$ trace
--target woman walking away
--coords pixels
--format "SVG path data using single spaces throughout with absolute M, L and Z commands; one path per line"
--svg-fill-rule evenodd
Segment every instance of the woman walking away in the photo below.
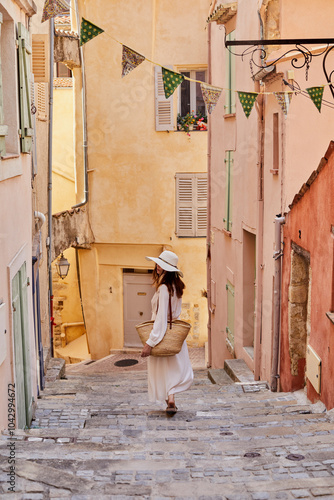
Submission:
M 140 356 L 145 357 L 149 356 L 148 363 L 148 389 L 150 401 L 161 402 L 166 401 L 167 405 L 166 412 L 170 415 L 176 413 L 177 409 L 175 402 L 175 394 L 187 390 L 191 386 L 193 379 L 193 372 L 190 361 L 186 341 L 184 341 L 180 352 L 173 356 L 158 357 L 150 356 L 152 348 L 158 344 L 163 338 L 166 332 L 169 318 L 169 298 L 171 295 L 171 300 L 172 320 L 179 319 L 181 312 L 182 296 L 185 285 L 181 279 L 182 273 L 177 267 L 178 262 L 178 258 L 176 254 L 170 251 L 163 251 L 158 258 L 150 257 L 145 257 L 156 263 L 153 273 L 153 284 L 155 285 L 156 291 L 152 299 L 152 320 L 154 320 L 153 328 Z

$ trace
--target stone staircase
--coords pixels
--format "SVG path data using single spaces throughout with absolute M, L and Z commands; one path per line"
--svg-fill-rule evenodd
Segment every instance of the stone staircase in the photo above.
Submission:
M 334 499 L 334 426 L 331 419 L 331 412 L 315 412 L 312 405 L 299 403 L 292 393 L 271 393 L 266 384 L 249 381 L 235 383 L 226 375 L 212 383 L 206 370 L 196 370 L 194 384 L 190 390 L 176 397 L 179 412 L 173 417 L 167 417 L 162 405 L 147 403 L 146 371 L 125 368 L 107 373 L 94 372 L 94 363 L 72 374 L 68 373 L 66 378 L 49 381 L 39 401 L 31 430 L 15 432 L 16 487 L 15 493 L 6 493 L 8 444 L 14 438 L 5 433 L 0 442 L 0 497 L 32 499 L 65 498 L 83 499 L 174 498 L 186 499 L 199 498 L 205 499 L 252 500 L 309 498 Z

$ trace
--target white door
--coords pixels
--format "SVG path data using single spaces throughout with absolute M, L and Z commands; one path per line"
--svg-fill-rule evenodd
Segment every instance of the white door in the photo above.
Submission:
M 124 283 L 124 347 L 142 347 L 142 344 L 136 330 L 135 326 L 140 323 L 151 319 L 151 300 L 154 294 L 155 290 L 152 284 L 152 275 L 148 274 L 124 273 L 123 277 Z

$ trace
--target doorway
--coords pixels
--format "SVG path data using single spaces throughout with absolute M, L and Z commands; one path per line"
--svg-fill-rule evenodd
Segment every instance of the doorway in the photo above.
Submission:
M 151 319 L 151 300 L 155 292 L 155 290 L 152 284 L 152 274 L 147 272 L 145 274 L 134 272 L 124 272 L 123 277 L 124 303 L 124 347 L 143 347 L 135 327 L 135 326 L 140 323 Z
M 299 372 L 305 369 L 306 357 L 306 350 L 308 342 L 310 323 L 311 304 L 310 295 L 311 286 L 310 285 L 311 276 L 310 255 L 307 251 L 292 242 L 291 261 L 291 277 L 289 287 L 289 300 L 288 304 L 289 326 L 289 351 L 291 362 L 290 370 L 293 376 L 304 375 Z
M 248 231 L 243 230 L 243 346 L 253 360 L 254 358 L 254 335 L 255 313 L 256 285 L 256 236 Z

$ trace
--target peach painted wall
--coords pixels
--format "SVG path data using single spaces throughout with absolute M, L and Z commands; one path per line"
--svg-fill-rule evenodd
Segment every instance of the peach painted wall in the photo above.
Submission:
M 304 364 L 301 359 L 298 377 L 291 375 L 290 364 L 288 329 L 288 294 L 291 275 L 291 242 L 295 243 L 310 253 L 310 265 L 312 272 L 311 288 L 310 323 L 311 329 L 308 342 L 322 360 L 321 389 L 320 399 L 328 409 L 334 408 L 334 388 L 333 384 L 334 370 L 334 325 L 325 314 L 333 310 L 333 261 L 334 239 L 333 233 L 334 211 L 333 189 L 334 183 L 334 142 L 331 142 L 324 157 L 327 163 L 304 195 L 292 208 L 286 217 L 286 222 L 283 229 L 284 241 L 284 251 L 282 285 L 282 320 L 280 372 L 281 387 L 283 391 L 287 391 L 302 388 L 304 384 Z M 307 387 L 307 395 L 313 402 L 319 397 L 308 380 Z
M 212 367 L 222 367 L 225 359 L 231 356 L 225 346 L 227 316 L 226 283 L 232 271 L 235 288 L 235 356 L 244 359 L 254 373 L 256 379 L 270 380 L 271 372 L 273 327 L 274 221 L 276 214 L 285 212 L 294 195 L 311 173 L 332 137 L 334 118 L 333 110 L 323 104 L 320 114 L 309 98 L 302 95 L 293 95 L 288 115 L 285 117 L 274 95 L 263 95 L 264 112 L 263 131 L 264 148 L 263 155 L 263 201 L 259 195 L 259 179 L 261 124 L 261 97 L 258 98 L 249 118 L 245 115 L 236 96 L 236 117 L 224 117 L 224 91 L 211 117 L 211 223 L 209 240 L 211 245 L 211 279 L 216 282 L 216 306 L 211 318 Z M 330 36 L 334 5 L 324 0 L 318 2 L 281 0 L 278 19 L 281 38 Z M 246 323 L 243 308 L 248 299 L 245 294 L 243 278 L 243 262 L 244 230 L 256 235 L 256 296 L 254 342 L 254 359 L 250 358 L 244 344 Z M 276 65 L 276 74 L 257 84 L 252 80 L 248 59 L 246 55 L 243 61 L 236 57 L 236 89 L 244 91 L 259 91 L 270 92 L 289 89 L 283 83 L 283 78 L 287 79 L 287 71 L 293 69 L 289 61 L 283 61 Z M 257 10 L 261 3 L 254 0 L 239 0 L 236 17 L 226 25 L 227 32 L 235 28 L 235 39 L 260 39 L 260 24 Z M 211 23 L 211 43 L 210 58 L 211 84 L 226 87 L 225 70 L 224 27 Z M 231 238 L 224 233 L 223 224 L 225 197 L 224 155 L 227 149 L 235 150 L 233 202 L 233 220 Z M 322 68 L 322 58 L 314 57 L 306 80 L 305 69 L 294 70 L 294 77 L 302 89 L 326 83 Z M 273 174 L 273 113 L 278 113 L 278 123 L 279 157 L 277 174 Z M 325 87 L 324 99 L 334 103 L 329 88 Z M 333 68 L 334 58 L 332 54 L 328 58 L 328 68 Z M 273 60 L 283 49 L 271 53 L 269 59 Z M 234 48 L 239 54 L 245 47 Z M 253 66 L 254 73 L 260 69 Z

